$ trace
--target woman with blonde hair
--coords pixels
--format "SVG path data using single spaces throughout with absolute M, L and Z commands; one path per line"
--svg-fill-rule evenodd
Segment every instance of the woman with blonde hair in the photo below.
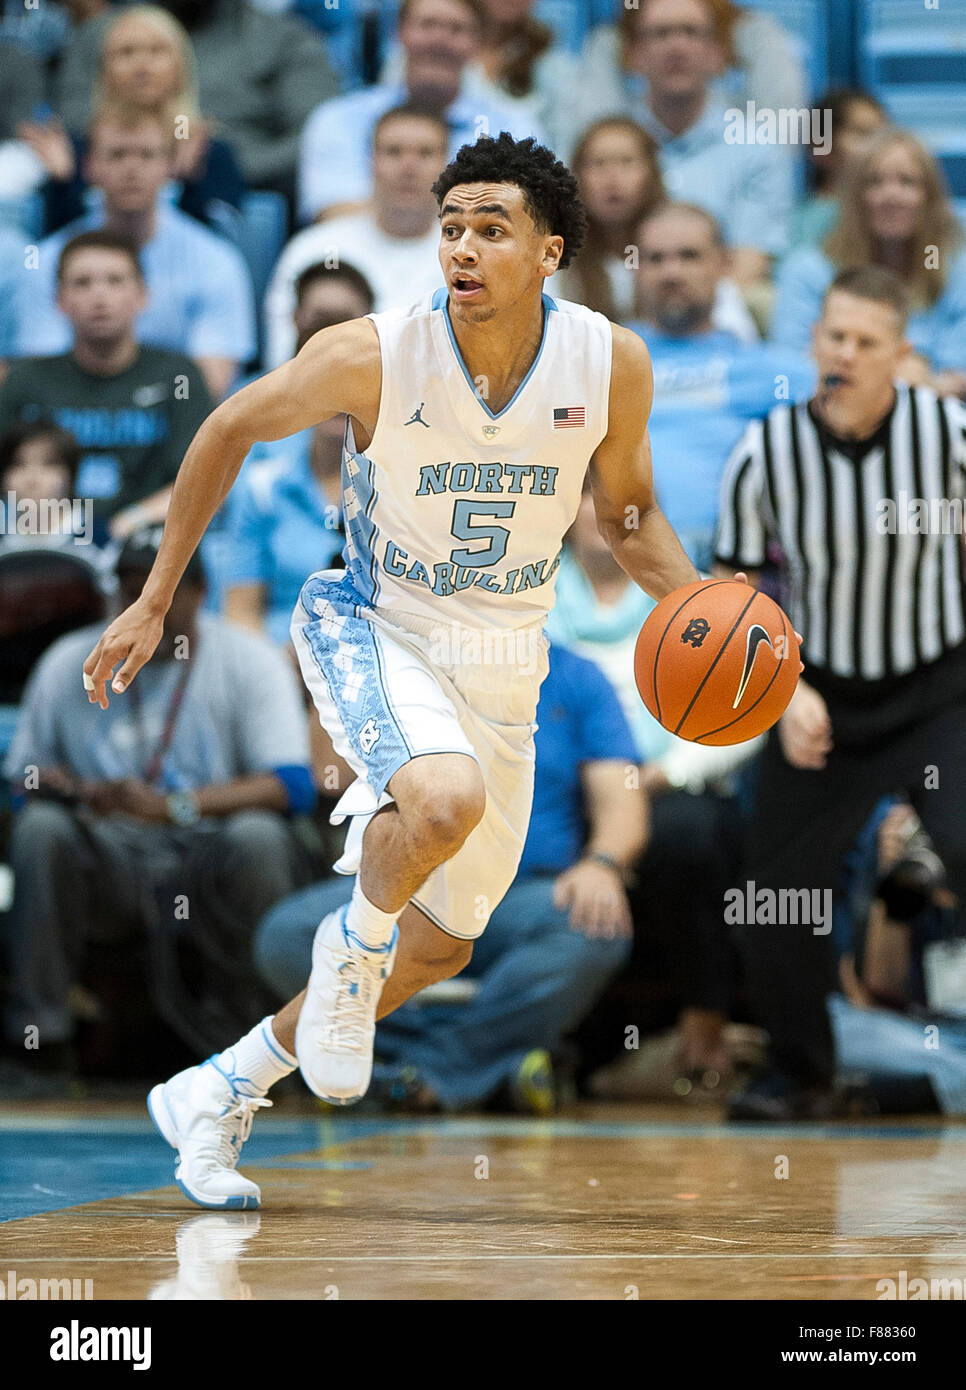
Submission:
M 162 113 L 176 136 L 174 178 L 181 184 L 177 202 L 180 209 L 219 230 L 224 227 L 223 205 L 239 206 L 245 187 L 231 146 L 212 136 L 211 124 L 199 112 L 196 64 L 191 39 L 179 21 L 160 6 L 145 4 L 123 8 L 105 33 L 93 101 L 95 111 L 108 101 L 153 114 Z M 44 192 L 46 234 L 84 214 L 86 185 L 82 173 L 86 141 L 77 133 L 68 134 L 59 121 L 21 126 L 22 136 L 44 163 L 49 176 Z
M 571 266 L 553 279 L 551 291 L 597 311 L 618 322 L 648 317 L 648 306 L 642 299 L 638 276 L 638 230 L 643 218 L 667 198 L 659 164 L 656 142 L 644 128 L 626 116 L 601 119 L 586 130 L 576 146 L 571 165 L 578 182 L 587 218 L 587 232 L 584 244 Z M 735 283 L 725 278 L 719 284 L 712 318 L 715 328 L 732 332 L 743 342 L 755 341 L 759 334 Z
M 901 373 L 909 383 L 928 385 L 938 393 L 966 396 L 966 260 L 963 231 L 952 207 L 941 170 L 933 156 L 913 134 L 892 127 L 875 138 L 843 196 L 839 218 L 819 248 L 801 248 L 791 253 L 779 269 L 771 335 L 774 341 L 803 350 L 808 347 L 812 325 L 819 318 L 824 294 L 838 270 L 875 265 L 892 271 L 905 286 L 910 309 L 907 334 L 913 349 Z

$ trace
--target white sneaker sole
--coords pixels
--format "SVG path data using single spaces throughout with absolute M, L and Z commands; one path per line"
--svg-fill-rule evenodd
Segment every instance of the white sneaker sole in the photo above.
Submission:
M 180 1155 L 180 1136 L 164 1096 L 165 1082 L 153 1087 L 147 1098 L 147 1106 L 151 1119 L 166 1142 Z M 185 1184 L 176 1174 L 175 1182 L 185 1196 L 196 1205 L 209 1210 L 256 1210 L 260 1208 L 260 1199 L 253 1194 L 240 1194 L 216 1200 L 200 1195 Z

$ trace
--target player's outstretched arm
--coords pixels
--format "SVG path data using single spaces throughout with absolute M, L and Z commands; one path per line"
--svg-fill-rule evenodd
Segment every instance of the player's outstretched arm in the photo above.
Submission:
M 646 592 L 658 600 L 676 588 L 700 578 L 655 499 L 647 424 L 653 396 L 653 376 L 647 347 L 637 334 L 613 324 L 613 356 L 609 397 L 608 432 L 593 456 L 590 474 L 598 526 L 621 567 Z
M 381 384 L 380 353 L 376 329 L 370 320 L 357 319 L 325 329 L 311 338 L 297 357 L 227 399 L 205 419 L 187 450 L 175 482 L 159 551 L 139 599 L 110 624 L 84 663 L 84 684 L 90 700 L 107 709 L 106 683 L 119 662 L 123 663 L 111 687 L 121 693 L 151 656 L 161 639 L 164 617 L 189 560 L 213 516 L 227 496 L 253 442 L 283 438 L 344 412 L 352 416 L 371 433 L 378 412 Z

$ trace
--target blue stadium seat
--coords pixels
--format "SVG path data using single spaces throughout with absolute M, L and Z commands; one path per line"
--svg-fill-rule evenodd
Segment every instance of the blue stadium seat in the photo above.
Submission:
M 940 95 L 933 89 L 893 90 L 886 96 L 885 105 L 892 120 L 898 125 L 915 133 L 941 162 L 952 195 L 957 198 L 966 197 L 966 83 L 962 87 L 948 88 Z
M 796 52 L 806 71 L 810 96 L 814 97 L 826 89 L 829 83 L 828 18 L 825 0 L 754 0 L 744 8 L 761 11 L 768 14 L 786 30 L 792 40 Z M 844 8 L 843 0 L 833 0 L 837 12 Z
M 241 216 L 237 234 L 238 245 L 250 268 L 257 304 L 261 304 L 273 270 L 285 244 L 287 233 L 287 209 L 284 197 L 279 193 L 260 191 L 247 193 L 242 200 Z
M 858 69 L 860 81 L 884 100 L 898 90 L 966 89 L 966 7 L 961 0 L 939 0 L 934 8 L 927 8 L 923 0 L 859 0 Z
M 552 29 L 560 46 L 575 54 L 579 54 L 591 22 L 591 17 L 587 0 L 537 0 L 534 9 L 534 16 Z

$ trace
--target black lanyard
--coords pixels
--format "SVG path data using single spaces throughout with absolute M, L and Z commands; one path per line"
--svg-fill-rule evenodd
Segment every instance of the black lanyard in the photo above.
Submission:
M 159 776 L 164 758 L 169 750 L 190 674 L 190 661 L 181 662 L 182 668 L 171 694 L 160 736 L 155 750 L 142 774 L 142 780 L 152 786 Z M 139 744 L 143 748 L 145 744 L 144 733 L 144 722 L 140 688 L 135 680 L 129 687 L 128 694 L 133 706 L 133 714 L 139 726 L 141 734 Z

